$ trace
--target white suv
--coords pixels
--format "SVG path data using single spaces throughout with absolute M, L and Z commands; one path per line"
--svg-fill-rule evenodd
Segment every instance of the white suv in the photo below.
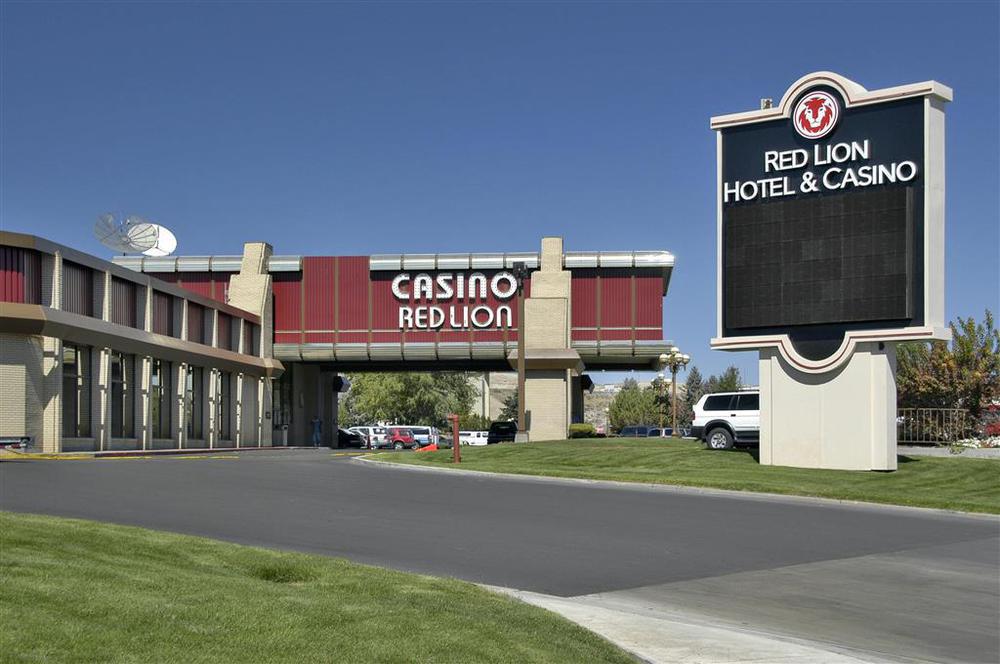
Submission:
M 694 414 L 691 430 L 691 436 L 704 441 L 710 450 L 732 449 L 735 444 L 748 445 L 755 445 L 759 443 L 760 420 L 760 400 L 759 391 L 749 391 L 708 394 L 702 396 L 693 408 Z

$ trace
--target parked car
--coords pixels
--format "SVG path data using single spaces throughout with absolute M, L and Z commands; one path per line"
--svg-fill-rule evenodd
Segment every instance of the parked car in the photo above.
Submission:
M 435 427 L 419 426 L 403 425 L 412 432 L 420 446 L 424 446 L 432 444 L 436 444 L 440 442 L 440 435 L 439 430 Z
M 716 450 L 731 449 L 737 445 L 759 445 L 760 417 L 760 398 L 759 391 L 749 391 L 708 394 L 702 396 L 694 407 L 694 418 L 691 429 L 692 436 L 705 442 L 707 448 Z
M 338 428 L 338 442 L 337 447 L 362 448 L 367 447 L 368 442 L 364 435 L 358 432 Z
M 517 422 L 493 422 L 490 426 L 487 437 L 487 444 L 492 444 L 504 442 L 514 442 L 517 432 Z
M 632 425 L 623 427 L 619 433 L 619 437 L 647 437 L 651 427 L 642 425 Z
M 662 429 L 658 428 L 653 428 L 648 431 L 647 437 L 673 437 L 673 431 L 672 427 L 666 427 Z
M 377 447 L 377 443 L 385 441 L 387 434 L 387 428 L 380 426 L 358 426 L 349 428 L 348 431 L 353 431 L 362 434 L 366 440 L 366 446 L 373 449 Z
M 381 449 L 386 448 L 399 450 L 406 449 L 414 449 L 420 447 L 412 432 L 408 428 L 398 427 L 387 427 L 387 435 L 385 440 L 376 443 L 376 448 Z
M 460 444 L 464 445 L 479 446 L 487 445 L 488 443 L 489 431 L 460 431 L 459 436 Z

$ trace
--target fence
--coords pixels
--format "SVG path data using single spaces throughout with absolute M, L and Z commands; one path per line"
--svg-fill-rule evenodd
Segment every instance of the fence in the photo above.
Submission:
M 953 442 L 973 435 L 975 422 L 965 409 L 919 408 L 902 408 L 897 410 L 897 442 L 903 444 L 936 444 Z

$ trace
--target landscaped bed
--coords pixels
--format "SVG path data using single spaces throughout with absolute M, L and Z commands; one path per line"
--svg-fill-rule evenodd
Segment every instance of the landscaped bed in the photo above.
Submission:
M 633 662 L 629 656 L 595 635 L 548 612 L 484 590 L 469 583 L 396 572 L 320 556 L 280 552 L 143 529 L 42 516 L 0 513 L 0 661 L 162 662 Z
M 709 451 L 698 442 L 687 440 L 610 438 L 606 439 L 580 439 L 522 444 L 507 443 L 485 447 L 463 447 L 461 468 L 469 470 L 703 487 L 809 496 L 977 512 L 1000 513 L 1000 460 L 964 458 L 900 457 L 896 472 L 839 471 L 760 466 L 750 451 Z M 450 449 L 436 452 L 374 455 L 379 460 L 453 468 Z

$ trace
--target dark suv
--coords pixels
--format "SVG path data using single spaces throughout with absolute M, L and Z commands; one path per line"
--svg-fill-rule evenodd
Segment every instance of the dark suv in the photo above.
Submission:
M 491 444 L 503 442 L 514 442 L 517 431 L 517 424 L 514 422 L 493 422 L 490 426 L 488 433 L 487 444 Z

